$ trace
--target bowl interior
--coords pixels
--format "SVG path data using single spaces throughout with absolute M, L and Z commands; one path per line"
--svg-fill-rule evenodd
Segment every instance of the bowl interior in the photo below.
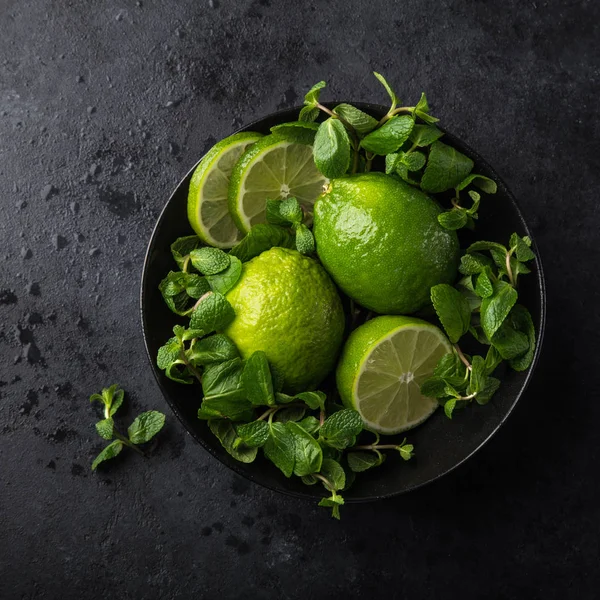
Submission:
M 534 363 L 528 371 L 519 373 L 509 370 L 501 374 L 502 386 L 487 406 L 472 405 L 449 422 L 440 409 L 421 426 L 407 433 L 410 443 L 414 444 L 419 454 L 406 464 L 399 456 L 391 455 L 382 467 L 359 474 L 354 484 L 344 495 L 347 501 L 364 501 L 403 493 L 432 481 L 449 472 L 477 451 L 495 432 L 511 412 L 524 390 L 536 365 L 540 350 L 545 316 L 545 294 L 542 267 L 538 257 L 532 266 L 532 274 L 519 279 L 519 299 L 531 312 L 536 328 L 538 340 Z M 158 349 L 172 334 L 173 325 L 187 321 L 172 313 L 163 302 L 158 286 L 169 270 L 176 269 L 169 246 L 177 237 L 194 234 L 188 222 L 186 210 L 188 189 L 193 169 L 179 183 L 159 217 L 150 241 L 143 269 L 141 289 L 141 312 L 143 333 L 153 372 L 164 395 L 173 410 L 189 433 L 221 462 L 252 481 L 277 491 L 305 497 L 323 496 L 319 486 L 306 486 L 297 478 L 286 479 L 273 465 L 260 456 L 251 464 L 240 463 L 228 455 L 203 421 L 198 420 L 197 412 L 202 396 L 199 384 L 183 385 L 171 381 L 157 368 L 155 360 Z M 474 171 L 492 178 L 499 184 L 496 196 L 486 196 L 481 204 L 475 237 L 463 229 L 459 234 L 462 248 L 478 238 L 507 243 L 510 234 L 516 231 L 521 235 L 531 235 L 513 196 L 487 163 L 467 146 L 446 132 L 445 140 L 475 161 Z M 272 126 L 279 123 L 297 120 L 299 108 L 277 112 L 249 125 L 239 131 L 257 131 L 267 134 Z M 358 107 L 374 116 L 383 115 L 388 108 L 377 105 L 354 103 Z

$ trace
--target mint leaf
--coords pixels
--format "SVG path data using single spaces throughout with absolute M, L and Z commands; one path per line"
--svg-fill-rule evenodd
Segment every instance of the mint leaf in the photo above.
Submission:
M 296 248 L 301 254 L 305 255 L 309 255 L 315 253 L 315 242 L 313 234 L 309 228 L 305 224 L 300 224 L 296 229 Z
M 499 379 L 489 376 L 486 380 L 484 389 L 479 392 L 475 398 L 476 402 L 481 405 L 487 404 L 492 397 L 498 389 L 501 383 Z
M 393 111 L 396 107 L 399 101 L 398 98 L 387 81 L 384 76 L 376 72 L 372 73 L 384 87 L 390 97 L 391 101 L 391 106 L 389 112 Z
M 446 416 L 450 419 L 452 419 L 453 413 L 456 407 L 457 403 L 457 399 L 455 398 L 451 398 L 451 399 L 445 402 L 444 405 L 444 412 Z
M 191 329 L 200 329 L 206 334 L 224 329 L 234 319 L 235 315 L 234 310 L 224 296 L 217 292 L 208 292 L 198 303 L 191 316 L 190 325 Z
M 459 268 L 460 272 L 465 275 L 469 275 L 478 274 L 485 270 L 485 268 L 492 265 L 492 260 L 486 256 L 476 252 L 470 254 L 466 254 L 461 257 L 461 262 Z
M 529 347 L 529 339 L 527 334 L 516 329 L 513 327 L 512 311 L 508 318 L 506 318 L 491 339 L 492 345 L 498 352 L 502 358 L 507 360 L 515 358 L 522 355 L 528 351 Z
M 495 194 L 497 190 L 497 185 L 495 181 L 485 176 L 477 174 L 471 174 L 460 182 L 456 187 L 457 191 L 461 191 L 471 183 L 479 188 L 483 191 L 489 194 Z
M 255 418 L 254 411 L 254 407 L 246 400 L 233 397 L 215 397 L 205 397 L 202 402 L 201 407 L 198 411 L 198 418 L 210 420 L 213 419 L 226 419 L 230 421 L 237 422 L 241 421 L 247 422 Z
M 289 197 L 280 201 L 279 211 L 282 218 L 294 225 L 298 225 L 302 223 L 304 215 L 303 211 L 298 201 L 295 197 Z
M 208 365 L 217 362 L 224 362 L 238 357 L 239 353 L 234 343 L 225 334 L 215 334 L 208 337 L 196 340 L 186 354 L 188 360 L 192 365 L 197 366 Z
M 300 110 L 299 117 L 299 122 L 314 122 L 318 117 L 321 111 L 315 106 L 305 106 Z
M 332 496 L 327 498 L 322 498 L 320 502 L 319 501 L 319 506 L 332 508 L 332 516 L 338 520 L 340 520 L 340 515 L 339 506 L 344 505 L 344 500 L 342 496 L 332 491 Z
M 401 116 L 395 116 L 386 121 L 381 127 L 373 131 L 363 138 L 360 144 L 364 149 L 378 155 L 385 155 L 396 152 L 407 139 L 414 125 L 414 119 L 409 115 L 403 115 Z
M 403 153 L 401 160 L 402 164 L 406 166 L 408 170 L 414 172 L 420 170 L 424 166 L 426 162 L 426 158 L 424 154 L 417 151 L 407 153 Z
M 482 271 L 478 276 L 476 280 L 475 292 L 479 297 L 484 298 L 488 298 L 492 296 L 493 292 L 493 286 L 491 281 L 486 271 Z
M 124 391 L 119 388 L 118 384 L 114 384 L 106 388 L 103 389 L 101 394 L 93 394 L 89 397 L 90 402 L 99 401 L 104 405 L 105 409 L 104 411 L 106 418 L 113 416 L 122 404 L 124 397 Z
M 360 451 L 356 451 L 352 452 L 349 452 L 347 456 L 348 467 L 354 472 L 362 472 L 381 464 L 384 455 L 378 455 L 372 452 Z
M 409 137 L 410 141 L 418 147 L 425 147 L 431 145 L 445 134 L 435 126 L 431 125 L 415 124 Z
M 293 402 L 295 398 L 294 397 L 284 393 L 279 392 L 275 392 L 275 399 L 277 404 L 287 404 Z M 273 366 L 270 367 L 273 369 Z
M 385 170 L 386 174 L 391 174 L 395 172 L 397 168 L 397 166 L 401 164 L 401 159 L 404 153 L 400 152 L 395 153 L 388 153 L 385 157 Z
M 406 461 L 410 460 L 414 455 L 414 445 L 402 443 L 398 448 L 401 458 Z
M 471 367 L 469 385 L 469 393 L 474 394 L 479 393 L 484 388 L 486 380 L 485 366 L 485 362 L 484 358 L 478 355 L 474 355 L 471 360 Z
M 314 391 L 310 392 L 303 392 L 294 396 L 294 399 L 300 400 L 304 402 L 312 411 L 317 409 L 324 410 L 324 403 L 326 399 L 326 395 L 320 391 Z
M 206 276 L 206 281 L 212 290 L 223 295 L 227 294 L 237 283 L 241 277 L 242 269 L 242 263 L 236 256 L 229 256 L 230 264 L 226 269 L 216 274 Z
M 241 462 L 245 463 L 249 463 L 253 462 L 257 455 L 258 449 L 257 447 L 250 448 L 244 445 L 237 448 L 235 446 L 235 442 L 237 438 L 237 434 L 234 426 L 229 420 L 221 419 L 216 419 L 208 422 L 208 425 L 211 431 L 219 440 L 224 448 L 232 457 Z
M 332 179 L 345 174 L 349 167 L 351 151 L 350 142 L 347 131 L 339 119 L 329 118 L 320 124 L 316 135 L 313 147 L 314 162 L 320 172 L 327 178 Z
M 511 323 L 514 329 L 521 332 L 527 336 L 528 340 L 528 349 L 524 354 L 509 361 L 509 365 L 516 371 L 522 371 L 527 369 L 532 363 L 535 351 L 536 343 L 536 337 L 534 324 L 530 312 L 523 306 L 517 303 L 513 308 L 510 314 Z
M 197 270 L 205 275 L 214 275 L 224 270 L 228 267 L 230 262 L 229 255 L 222 250 L 221 249 L 207 246 L 192 251 L 190 254 L 192 264 Z
M 304 429 L 307 433 L 312 434 L 316 433 L 320 427 L 320 423 L 318 419 L 312 416 L 308 416 L 298 421 L 298 425 Z
M 364 426 L 363 422 L 358 412 L 352 409 L 343 409 L 333 414 L 326 419 L 320 430 L 320 439 L 323 439 L 325 443 L 337 449 L 343 449 L 355 444 L 355 438 L 362 430 Z
M 269 224 L 277 225 L 284 227 L 289 227 L 293 224 L 287 220 L 282 216 L 280 211 L 282 200 L 278 199 L 267 199 L 266 204 L 266 219 Z
M 216 399 L 245 400 L 246 394 L 242 380 L 242 374 L 244 367 L 240 358 L 235 358 L 225 362 L 212 365 L 206 368 L 202 378 L 202 384 L 204 399 Z
M 427 164 L 421 182 L 421 186 L 424 191 L 432 193 L 439 193 L 456 187 L 469 174 L 472 169 L 474 164 L 472 160 L 455 149 L 439 141 L 432 143 Z
M 95 426 L 98 435 L 104 439 L 109 440 L 113 439 L 114 426 L 114 422 L 112 418 L 108 418 L 103 420 L 96 423 Z
M 480 204 L 481 196 L 476 192 L 472 190 L 469 190 L 468 193 L 469 196 L 473 202 L 472 207 L 466 210 L 467 214 L 474 218 L 478 218 L 476 214 Z
M 253 226 L 248 234 L 235 246 L 229 251 L 229 256 L 235 256 L 245 263 L 265 251 L 273 247 L 277 247 L 294 248 L 294 239 L 287 229 L 282 228 L 276 225 L 260 223 Z
M 434 376 L 444 379 L 452 378 L 456 377 L 460 378 L 464 378 L 466 371 L 466 367 L 456 352 L 451 352 L 444 355 L 438 362 L 434 370 Z
M 428 124 L 433 124 L 439 121 L 439 119 L 421 110 L 416 110 L 415 108 L 414 112 L 414 116 L 419 118 Z
M 376 119 L 364 112 L 349 104 L 343 103 L 335 107 L 334 112 L 352 127 L 359 135 L 365 135 L 377 127 L 378 123 Z
M 499 281 L 493 284 L 493 295 L 482 300 L 481 309 L 481 325 L 486 336 L 491 340 L 506 318 L 516 302 L 518 294 L 514 288 L 509 284 L 503 281 Z
M 301 478 L 301 480 L 304 484 L 308 485 L 312 485 L 316 484 L 319 480 L 313 475 L 306 475 Z
M 327 479 L 330 485 L 326 486 L 332 491 L 338 491 L 344 489 L 346 482 L 346 476 L 343 467 L 335 460 L 328 458 L 324 458 L 321 465 L 320 474 Z
M 195 295 L 203 285 L 206 286 L 204 279 L 195 274 L 191 274 L 182 272 L 175 272 L 171 271 L 159 284 L 159 289 L 165 302 L 171 311 L 179 315 L 185 315 L 191 304 L 191 297 Z
M 198 299 L 207 292 L 210 291 L 211 287 L 209 283 L 207 278 L 194 274 L 189 274 L 186 283 L 185 291 L 188 296 L 194 299 Z
M 304 416 L 306 411 L 306 407 L 300 406 L 290 406 L 277 411 L 275 418 L 278 422 L 285 423 L 292 421 L 299 422 Z
M 147 411 L 139 415 L 128 428 L 128 432 L 129 440 L 135 444 L 142 444 L 147 442 L 153 438 L 162 428 L 165 422 L 165 415 L 157 411 Z
M 194 382 L 194 377 L 185 364 L 183 360 L 179 360 L 170 364 L 169 364 L 165 370 L 165 375 L 170 379 L 178 383 L 190 385 Z
M 447 395 L 446 390 L 446 382 L 442 377 L 438 376 L 433 376 L 428 379 L 421 384 L 420 389 L 422 395 L 430 398 L 439 399 L 444 397 Z
M 318 128 L 317 124 L 312 122 L 300 120 L 300 121 L 285 123 L 271 127 L 270 131 L 285 140 L 294 143 L 308 145 L 312 145 Z M 318 108 L 316 113 L 318 116 Z
M 237 434 L 246 447 L 263 447 L 270 435 L 270 429 L 268 423 L 259 419 L 250 423 L 239 425 L 236 427 Z
M 109 388 L 112 392 L 111 400 L 109 406 L 109 416 L 112 417 L 120 407 L 122 405 L 124 398 L 124 389 L 118 389 L 116 385 L 114 385 Z
M 272 422 L 269 426 L 269 437 L 266 442 L 264 448 L 264 452 L 266 457 L 289 478 L 292 474 L 294 470 L 295 456 L 295 443 L 294 436 L 283 423 Z
M 170 246 L 172 255 L 180 270 L 184 271 L 184 265 L 189 254 L 194 250 L 202 245 L 202 242 L 198 236 L 194 235 L 177 238 Z
M 91 467 L 92 470 L 96 470 L 97 467 L 100 463 L 113 458 L 117 456 L 121 451 L 123 447 L 123 443 L 119 440 L 114 440 L 113 442 L 104 448 L 94 460 Z
M 246 361 L 243 371 L 242 378 L 242 384 L 245 390 L 247 398 L 253 405 L 258 406 L 266 405 L 270 406 L 275 404 L 275 399 L 270 369 L 266 354 L 262 351 L 255 351 Z
M 501 244 L 495 242 L 485 241 L 479 241 L 472 244 L 467 248 L 466 253 L 471 254 L 475 252 L 479 252 L 487 250 L 495 250 L 500 253 L 506 255 L 507 249 Z
M 415 111 L 419 111 L 421 112 L 428 113 L 430 109 L 429 106 L 426 96 L 424 92 L 422 92 L 421 96 L 416 106 L 415 107 Z
M 284 425 L 289 433 L 293 436 L 295 461 L 293 473 L 300 477 L 306 475 L 319 472 L 321 468 L 323 458 L 323 454 L 320 446 L 314 438 L 295 422 L 289 422 Z
M 451 342 L 456 343 L 469 329 L 471 315 L 471 311 L 468 303 L 460 292 L 448 284 L 439 284 L 431 288 L 431 297 L 434 308 Z
M 485 372 L 487 376 L 491 375 L 497 367 L 502 361 L 502 357 L 498 351 L 495 347 L 490 345 L 487 352 L 485 359 Z
M 448 230 L 457 230 L 467 226 L 468 216 L 466 211 L 460 208 L 453 208 L 438 215 L 437 219 L 441 226 Z
M 526 243 L 525 239 L 520 237 L 515 233 L 512 233 L 510 240 L 510 247 L 515 249 L 516 258 L 520 261 L 526 262 L 534 259 L 535 255 L 529 246 L 532 242 L 527 238 L 529 241 L 529 245 Z
M 321 90 L 326 87 L 326 81 L 321 81 L 316 84 L 310 88 L 310 89 L 306 94 L 303 102 L 307 105 L 315 105 L 319 102 Z

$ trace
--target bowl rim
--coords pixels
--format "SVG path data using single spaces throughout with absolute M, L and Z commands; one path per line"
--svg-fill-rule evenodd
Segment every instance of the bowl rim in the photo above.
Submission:
M 502 427 L 514 410 L 530 383 L 541 356 L 547 316 L 545 275 L 538 246 L 525 220 L 515 197 L 504 181 L 482 156 L 446 129 L 438 124 L 438 128 L 456 145 L 478 164 L 485 167 L 504 194 L 510 201 L 523 229 L 531 239 L 536 258 L 537 287 L 540 299 L 540 314 L 537 326 L 538 332 L 533 360 L 526 373 L 525 379 L 514 399 L 497 425 L 486 437 L 465 456 L 451 467 L 428 480 L 415 485 L 409 488 L 383 494 L 348 498 L 346 502 L 354 504 L 386 499 L 409 493 L 428 485 L 453 472 L 474 456 L 498 431 Z M 223 465 L 248 480 L 272 491 L 297 498 L 314 502 L 315 496 L 296 491 L 279 488 L 259 480 L 233 462 L 227 463 L 207 444 L 197 432 L 188 428 L 185 418 L 164 387 L 155 363 L 155 358 L 151 353 L 147 332 L 148 325 L 144 308 L 146 281 L 148 277 L 150 260 L 163 219 L 170 204 L 185 180 L 189 178 L 206 153 L 186 172 L 174 188 L 159 215 L 153 228 L 143 261 L 140 285 L 139 310 L 145 349 L 154 377 L 165 400 L 187 433 L 207 451 Z M 237 129 L 232 135 L 249 130 L 267 120 L 299 111 L 303 106 L 295 106 L 267 114 Z M 337 102 L 324 102 L 325 107 L 332 108 L 344 101 L 364 111 L 387 112 L 387 107 L 379 104 L 362 102 L 352 102 L 344 100 Z

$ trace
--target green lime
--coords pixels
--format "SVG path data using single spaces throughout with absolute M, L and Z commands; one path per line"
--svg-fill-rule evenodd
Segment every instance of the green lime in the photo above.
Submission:
M 438 204 L 426 194 L 404 182 L 381 173 L 368 173 L 343 177 L 332 181 L 328 190 L 317 201 L 314 208 L 314 232 L 318 254 L 325 268 L 343 291 L 366 308 L 382 314 L 403 314 L 415 312 L 430 302 L 430 287 L 440 283 L 452 283 L 456 277 L 459 258 L 459 245 L 456 233 L 445 229 L 438 223 L 437 217 L 441 210 Z
M 191 179 L 188 197 L 188 218 L 192 227 L 197 234 L 205 243 L 222 248 L 228 248 L 234 245 L 241 239 L 241 235 L 229 213 L 228 206 L 228 190 L 231 173 L 235 164 L 247 148 L 263 136 L 259 133 L 245 132 L 233 135 L 220 141 L 208 151 L 196 168 Z
M 451 346 L 444 334 L 436 327 L 420 319 L 402 316 L 380 316 L 369 321 L 354 331 L 350 336 L 343 350 L 337 369 L 337 386 L 343 402 L 347 407 L 357 410 L 368 428 L 383 434 L 395 434 L 417 426 L 430 416 L 438 406 L 436 400 L 421 396 L 420 385 L 431 376 L 440 358 L 451 351 Z
M 241 277 L 236 285 L 226 296 L 237 316 L 225 332 L 237 346 L 243 358 L 247 358 L 254 352 L 260 350 L 265 352 L 269 361 L 284 377 L 285 389 L 293 393 L 314 389 L 333 368 L 342 342 L 345 320 L 340 298 L 333 283 L 323 268 L 314 260 L 290 249 L 275 247 L 244 263 Z
M 292 196 L 296 197 L 305 210 L 311 216 L 314 201 L 320 195 L 327 180 L 317 169 L 314 163 L 311 145 L 290 142 L 275 134 L 265 137 L 248 149 L 237 163 L 232 173 L 229 191 L 229 210 L 240 231 L 247 233 L 253 224 L 265 222 L 266 199 L 280 199 Z

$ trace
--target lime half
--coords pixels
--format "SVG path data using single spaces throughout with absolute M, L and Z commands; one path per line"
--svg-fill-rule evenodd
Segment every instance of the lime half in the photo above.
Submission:
M 283 139 L 275 134 L 266 136 L 247 150 L 236 165 L 232 173 L 229 191 L 229 210 L 237 226 L 242 232 L 247 233 L 253 224 L 265 222 L 266 199 L 281 199 L 291 196 L 296 197 L 305 210 L 312 217 L 312 207 L 316 199 L 323 191 L 323 187 L 328 181 L 317 169 L 314 163 L 311 145 L 296 143 Z
M 248 132 L 236 134 L 224 139 L 211 148 L 201 161 L 194 172 L 190 184 L 188 199 L 188 216 L 190 224 L 199 237 L 206 243 L 221 248 L 229 248 L 235 245 L 242 237 L 229 213 L 228 206 L 228 190 L 231 174 L 235 164 L 247 148 L 262 137 L 260 133 Z
M 442 356 L 452 351 L 450 343 L 438 328 L 420 319 L 402 316 L 381 316 L 367 322 L 351 334 L 344 348 L 337 371 L 338 390 L 345 405 L 358 411 L 369 429 L 384 434 L 396 434 L 419 425 L 431 415 L 438 405 L 435 400 L 421 395 L 419 386 L 433 374 L 434 369 Z

